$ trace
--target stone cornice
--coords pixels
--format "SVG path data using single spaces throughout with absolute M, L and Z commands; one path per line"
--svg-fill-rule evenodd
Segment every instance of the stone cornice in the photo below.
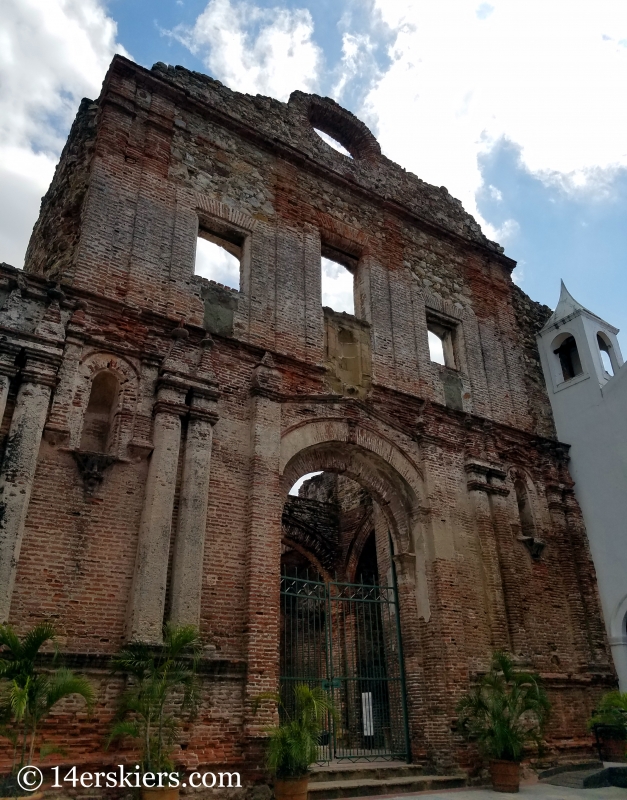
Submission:
M 162 414 L 167 414 L 173 416 L 186 416 L 189 410 L 189 407 L 183 403 L 179 403 L 171 401 L 157 399 L 153 407 L 153 415 Z
M 64 341 L 57 339 L 50 339 L 35 333 L 31 333 L 10 328 L 0 325 L 0 351 L 10 352 L 14 352 L 16 347 L 18 352 L 22 349 L 26 350 L 27 354 L 33 354 L 47 351 L 41 348 L 48 348 L 47 352 L 62 354 Z
M 218 422 L 219 418 L 217 412 L 205 409 L 190 407 L 188 410 L 189 419 L 199 419 L 208 421 L 213 426 Z

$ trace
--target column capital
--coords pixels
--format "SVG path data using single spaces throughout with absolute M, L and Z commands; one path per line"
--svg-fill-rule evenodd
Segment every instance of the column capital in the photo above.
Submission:
M 57 384 L 57 374 L 62 358 L 62 353 L 51 353 L 36 351 L 27 352 L 26 363 L 21 370 L 22 385 L 25 383 L 38 384 L 55 388 Z
M 469 491 L 482 491 L 488 494 L 505 497 L 509 495 L 509 490 L 503 484 L 507 476 L 507 474 L 501 466 L 492 462 L 482 461 L 475 458 L 467 460 L 464 466 L 464 469 L 467 475 L 467 487 Z
M 196 407 L 192 406 L 188 411 L 190 419 L 195 419 L 204 420 L 210 423 L 212 427 L 216 424 L 219 419 L 218 413 L 214 410 Z
M 272 399 L 278 399 L 281 388 L 282 380 L 280 371 L 276 369 L 273 358 L 269 352 L 266 352 L 261 360 L 255 367 L 252 379 L 252 393 L 262 395 Z

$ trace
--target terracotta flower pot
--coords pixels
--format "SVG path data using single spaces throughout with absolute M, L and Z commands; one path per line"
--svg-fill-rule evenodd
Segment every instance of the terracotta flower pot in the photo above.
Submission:
M 520 773 L 520 768 L 519 763 L 505 760 L 492 760 L 489 765 L 493 790 L 498 792 L 519 793 Z
M 308 792 L 308 788 L 309 776 L 292 779 L 275 779 L 274 786 L 275 796 L 276 800 L 307 800 Z
M 141 800 L 179 800 L 179 787 L 157 787 L 153 788 L 141 788 Z
M 626 741 L 623 739 L 603 738 L 601 745 L 601 753 L 603 761 L 612 762 L 624 762 L 626 758 Z

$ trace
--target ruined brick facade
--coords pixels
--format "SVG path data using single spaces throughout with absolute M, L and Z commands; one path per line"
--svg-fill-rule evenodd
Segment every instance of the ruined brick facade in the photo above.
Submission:
M 86 671 L 99 687 L 99 705 L 91 721 L 68 704 L 50 724 L 73 758 L 92 764 L 113 759 L 101 749 L 121 679 L 108 676 L 108 659 L 128 638 L 158 645 L 163 618 L 199 624 L 207 645 L 202 664 L 204 705 L 177 758 L 183 763 L 239 767 L 254 775 L 268 717 L 251 711 L 252 698 L 278 684 L 279 563 L 289 529 L 281 524 L 288 490 L 301 475 L 318 470 L 343 474 L 368 490 L 376 525 L 391 536 L 398 583 L 412 754 L 442 771 L 467 762 L 467 750 L 455 728 L 455 704 L 497 647 L 541 672 L 554 705 L 548 739 L 553 753 L 567 755 L 590 747 L 584 724 L 600 692 L 614 681 L 586 536 L 567 469 L 567 449 L 556 441 L 533 336 L 548 314 L 513 286 L 513 264 L 444 188 L 431 187 L 387 159 L 363 123 L 329 99 L 294 92 L 289 102 L 238 94 L 206 76 L 158 64 L 149 71 L 116 56 L 97 101 L 82 103 L 31 239 L 23 272 L 2 264 L 0 374 L 5 449 L 0 482 L 0 617 L 22 630 L 43 619 L 54 619 L 66 658 Z M 193 275 L 198 227 L 226 243 L 242 259 L 240 292 Z M 321 308 L 320 254 L 331 256 L 354 272 L 356 316 Z M 448 367 L 429 360 L 428 325 L 447 332 L 454 362 Z M 354 158 L 340 155 L 315 134 L 313 125 L 342 141 Z

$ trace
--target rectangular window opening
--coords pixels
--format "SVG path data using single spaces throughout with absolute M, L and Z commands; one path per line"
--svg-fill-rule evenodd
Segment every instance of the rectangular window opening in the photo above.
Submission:
M 455 326 L 442 323 L 442 322 L 431 317 L 427 317 L 427 323 L 430 361 L 443 365 L 451 369 L 458 369 L 455 354 Z
M 239 291 L 241 287 L 241 263 L 243 252 L 244 238 L 236 234 L 228 237 L 213 232 L 201 227 L 198 233 L 194 271 L 194 274 Z
M 328 307 L 337 312 L 343 312 L 355 316 L 354 280 L 354 269 L 352 256 L 344 258 L 323 247 L 321 262 L 321 277 L 322 305 Z

